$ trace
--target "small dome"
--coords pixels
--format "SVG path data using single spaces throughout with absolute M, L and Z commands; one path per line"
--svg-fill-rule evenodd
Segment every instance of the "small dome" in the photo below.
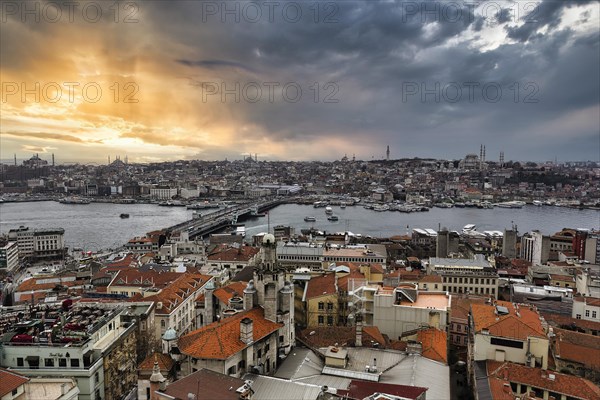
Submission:
M 170 328 L 166 330 L 162 337 L 163 340 L 168 341 L 176 340 L 177 338 L 177 333 L 175 329 L 171 328 Z
M 262 242 L 264 245 L 275 244 L 275 238 L 273 234 L 268 233 L 263 236 Z

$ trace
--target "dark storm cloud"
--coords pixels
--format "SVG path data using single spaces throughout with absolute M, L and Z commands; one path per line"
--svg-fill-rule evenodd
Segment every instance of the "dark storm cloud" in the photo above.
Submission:
M 303 89 L 299 102 L 282 101 L 280 94 L 274 102 L 222 101 L 216 96 L 214 102 L 229 110 L 228 116 L 241 126 L 259 127 L 244 133 L 245 137 L 259 139 L 263 137 L 286 144 L 293 153 L 294 143 L 335 136 L 357 146 L 356 153 L 366 158 L 376 148 L 384 149 L 389 144 L 396 156 L 461 157 L 478 149 L 479 143 L 486 143 L 490 155 L 505 150 L 508 159 L 547 159 L 560 152 L 562 159 L 598 158 L 589 143 L 598 141 L 598 122 L 563 128 L 560 121 L 580 118 L 586 110 L 598 108 L 599 41 L 597 31 L 586 34 L 560 28 L 564 9 L 591 2 L 545 0 L 529 15 L 520 15 L 508 3 L 488 18 L 467 7 L 462 8 L 459 19 L 448 18 L 448 13 L 422 12 L 449 2 L 373 1 L 337 1 L 331 20 L 325 20 L 326 10 L 321 9 L 317 19 L 311 7 L 323 2 L 294 2 L 302 8 L 302 16 L 296 23 L 282 17 L 281 10 L 287 2 L 281 2 L 271 21 L 264 13 L 258 21 L 250 21 L 240 12 L 238 23 L 233 16 L 207 13 L 206 3 L 221 6 L 230 2 L 154 1 L 140 3 L 139 28 L 147 30 L 143 43 L 160 50 L 168 67 L 160 79 L 175 81 L 183 76 L 192 76 L 188 90 L 199 93 L 207 87 L 203 80 L 220 79 L 228 85 L 258 82 L 296 83 Z M 499 44 L 481 48 L 477 39 L 485 39 L 491 23 L 500 24 L 506 37 L 498 39 Z M 448 100 L 443 91 L 453 85 L 462 88 L 462 96 L 455 101 Z M 487 85 L 499 85 L 503 94 L 495 101 L 481 89 Z M 335 83 L 334 103 L 325 102 L 324 97 L 332 92 L 324 88 L 327 83 Z M 143 140 L 154 143 L 168 140 L 157 135 L 143 135 Z M 12 44 L 24 59 L 28 46 Z M 339 158 L 338 149 L 331 148 L 331 158 Z M 475 85 L 472 99 L 466 84 Z M 315 101 L 314 83 L 319 90 L 319 99 Z M 409 95 L 408 90 L 417 87 L 418 93 Z M 582 13 L 580 23 L 591 16 Z M 436 92 L 424 96 L 423 89 Z
M 250 72 L 255 72 L 253 69 L 241 63 L 232 61 L 222 60 L 202 60 L 194 61 L 181 59 L 176 61 L 180 64 L 191 67 L 197 67 L 210 69 L 215 70 L 222 68 L 235 68 L 243 70 Z
M 494 23 L 505 24 L 507 37 L 518 41 L 513 44 L 502 44 L 493 50 L 482 50 L 463 43 L 448 45 L 449 41 L 469 31 L 481 33 L 489 22 L 470 9 L 464 9 L 459 21 L 412 12 L 405 2 L 388 2 L 352 1 L 339 3 L 336 23 L 314 23 L 309 16 L 296 23 L 282 21 L 251 23 L 223 23 L 219 18 L 190 28 L 183 22 L 201 19 L 200 11 L 190 3 L 181 3 L 182 9 L 165 8 L 165 3 L 151 3 L 153 17 L 183 21 L 172 25 L 166 34 L 189 47 L 189 53 L 177 58 L 181 64 L 209 69 L 238 68 L 242 71 L 259 71 L 264 80 L 299 83 L 305 91 L 302 100 L 293 104 L 283 101 L 233 104 L 237 118 L 261 127 L 271 138 L 286 143 L 301 140 L 315 140 L 324 135 L 340 135 L 348 140 L 369 137 L 383 147 L 388 143 L 404 155 L 419 154 L 459 156 L 476 148 L 478 142 L 486 142 L 491 149 L 504 150 L 516 157 L 542 157 L 554 147 L 578 159 L 575 149 L 585 150 L 586 146 L 564 147 L 564 137 L 549 136 L 542 146 L 533 146 L 525 152 L 528 132 L 561 115 L 598 105 L 598 77 L 594 70 L 599 67 L 597 35 L 579 36 L 575 42 L 572 30 L 558 30 L 562 9 L 574 6 L 575 2 L 545 1 L 532 13 L 517 21 L 514 10 L 503 8 L 494 17 Z M 337 103 L 314 102 L 309 84 L 331 82 L 338 84 Z M 448 101 L 442 96 L 421 96 L 421 89 L 444 88 L 453 83 L 462 86 L 463 94 L 459 101 Z M 499 85 L 503 92 L 499 101 L 490 101 L 481 88 L 488 84 Z M 589 140 L 596 132 L 583 131 L 568 133 L 576 141 Z M 407 85 L 417 85 L 420 93 L 406 97 Z M 470 100 L 465 82 L 478 84 Z M 240 74 L 231 81 L 247 82 L 247 77 Z M 536 33 L 544 27 L 550 28 L 547 34 Z M 202 45 L 193 46 L 201 38 Z

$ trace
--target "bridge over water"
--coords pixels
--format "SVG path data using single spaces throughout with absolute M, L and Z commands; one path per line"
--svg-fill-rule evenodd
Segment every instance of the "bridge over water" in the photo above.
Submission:
M 288 200 L 280 199 L 268 200 L 257 202 L 250 202 L 228 206 L 215 212 L 211 212 L 203 214 L 199 218 L 195 218 L 167 228 L 167 231 L 172 233 L 177 232 L 188 232 L 190 238 L 199 237 L 203 237 L 211 233 L 222 230 L 235 224 L 239 221 L 254 215 L 259 214 L 286 202 Z

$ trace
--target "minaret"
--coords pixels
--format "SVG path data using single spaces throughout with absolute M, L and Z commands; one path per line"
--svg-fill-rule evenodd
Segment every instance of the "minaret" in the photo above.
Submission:
M 52 154 L 52 165 L 54 168 L 55 164 L 55 157 L 53 152 Z
M 390 148 L 388 144 L 386 152 L 386 160 L 388 160 L 389 162 L 390 156 Z
M 14 165 L 17 166 L 17 162 L 16 153 L 14 155 Z
M 159 396 L 155 392 L 160 389 L 164 389 L 164 383 L 166 380 L 162 374 L 161 375 L 160 368 L 158 362 L 156 352 L 155 354 L 155 358 L 152 375 L 150 377 L 150 400 L 159 400 Z

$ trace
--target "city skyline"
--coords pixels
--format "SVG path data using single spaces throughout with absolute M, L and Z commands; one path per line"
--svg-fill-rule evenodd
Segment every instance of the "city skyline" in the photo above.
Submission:
M 507 160 L 598 160 L 599 132 L 599 77 L 598 2 L 489 2 L 475 7 L 466 2 L 434 3 L 431 9 L 420 2 L 283 2 L 265 3 L 230 2 L 232 8 L 224 8 L 223 2 L 122 2 L 113 7 L 89 0 L 72 9 L 60 2 L 3 2 L 0 40 L 2 95 L 0 124 L 2 160 L 25 159 L 35 152 L 48 161 L 54 152 L 58 162 L 106 163 L 108 155 L 128 155 L 129 162 L 155 162 L 185 159 L 234 160 L 256 152 L 261 160 L 330 161 L 346 156 L 366 161 L 384 159 L 389 144 L 392 159 L 411 158 L 459 159 L 470 153 L 477 154 L 480 142 L 487 145 L 487 160 L 496 161 L 503 150 Z

